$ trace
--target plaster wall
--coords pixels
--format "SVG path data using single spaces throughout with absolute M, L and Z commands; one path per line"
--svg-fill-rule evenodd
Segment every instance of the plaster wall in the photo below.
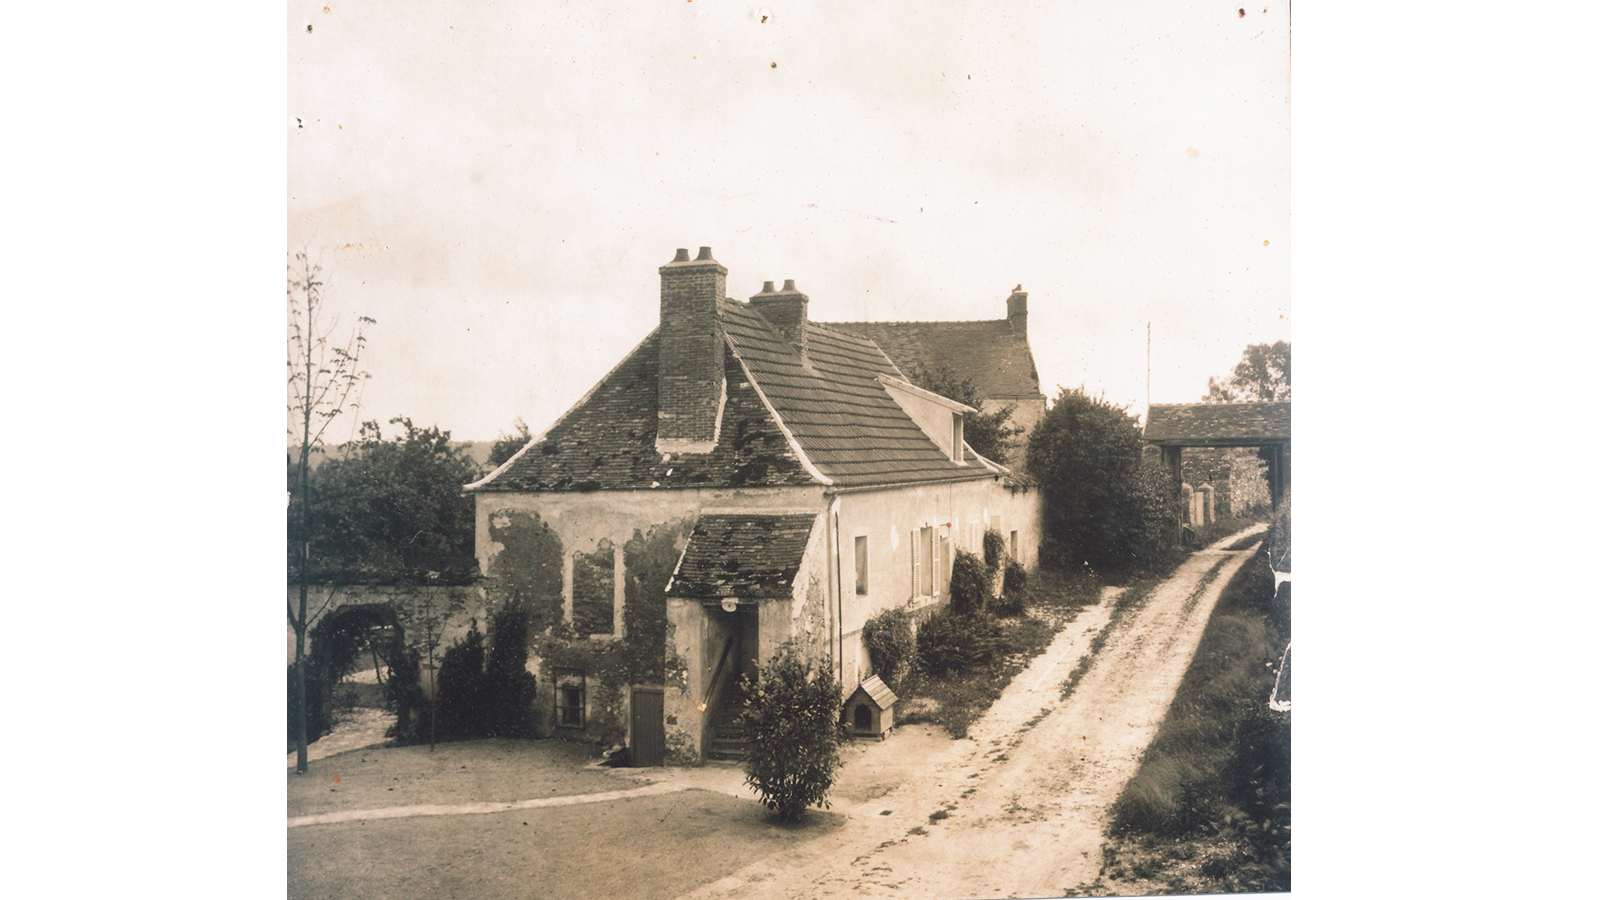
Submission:
M 880 611 L 898 607 L 920 610 L 947 602 L 947 585 L 955 552 L 964 550 L 982 555 L 981 532 L 993 527 L 1009 539 L 1011 530 L 1018 531 L 1016 560 L 1028 569 L 1036 566 L 1039 540 L 1039 495 L 1036 490 L 1014 491 L 992 478 L 973 481 L 842 494 L 838 496 L 838 567 L 843 591 L 840 606 L 841 646 L 839 652 L 841 687 L 848 695 L 866 673 L 868 656 L 859 634 L 866 620 Z M 913 533 L 930 524 L 948 537 L 948 552 L 941 551 L 938 595 L 924 595 L 913 585 Z M 867 593 L 856 593 L 855 537 L 867 537 Z M 975 546 L 967 523 L 979 525 Z
M 539 678 L 539 711 L 546 733 L 605 743 L 624 740 L 630 731 L 630 685 L 661 685 L 669 759 L 680 762 L 698 759 L 703 751 L 701 708 L 716 659 L 706 660 L 707 648 L 723 646 L 700 601 L 665 597 L 668 580 L 700 514 L 706 511 L 791 512 L 823 508 L 822 487 L 805 487 L 568 493 L 481 493 L 476 496 L 476 545 L 488 609 L 517 598 L 535 605 L 530 641 L 530 666 Z M 594 561 L 609 546 L 613 549 L 614 631 L 610 634 L 580 634 L 573 630 L 574 559 Z M 583 669 L 586 673 L 585 722 L 582 730 L 555 727 L 554 667 Z M 772 639 L 793 627 L 776 624 L 795 618 L 794 605 L 782 600 L 769 615 Z M 826 562 L 807 546 L 812 570 Z M 813 574 L 795 584 L 824 581 Z

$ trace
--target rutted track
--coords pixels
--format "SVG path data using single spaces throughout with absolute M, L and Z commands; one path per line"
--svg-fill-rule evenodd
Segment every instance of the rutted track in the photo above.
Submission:
M 1136 607 L 1111 618 L 1108 599 L 1083 613 L 1030 668 L 1015 678 L 1007 692 L 946 758 L 879 801 L 852 810 L 850 825 L 832 835 L 765 859 L 688 895 L 697 898 L 813 898 L 854 897 L 981 898 L 1056 896 L 1095 879 L 1100 867 L 1100 847 L 1107 811 L 1138 765 L 1181 681 L 1221 591 L 1254 552 L 1222 550 L 1241 537 L 1241 532 L 1195 554 Z M 1060 689 L 1076 663 L 1108 621 L 1104 644 L 1065 701 Z

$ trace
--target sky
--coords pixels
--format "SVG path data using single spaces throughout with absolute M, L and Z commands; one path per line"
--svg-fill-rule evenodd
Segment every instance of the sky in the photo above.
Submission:
M 1247 344 L 1289 339 L 1289 8 L 1218 3 L 1020 3 L 873 2 L 749 5 L 714 0 L 614 5 L 567 3 L 296 3 L 288 16 L 288 254 L 304 248 L 322 267 L 340 332 L 370 316 L 361 420 L 405 415 L 466 440 L 494 439 L 521 418 L 538 434 L 655 327 L 660 275 L 676 248 L 712 247 L 734 298 L 747 299 L 767 280 L 795 279 L 815 321 L 1001 319 L 1013 285 L 1029 292 L 1030 338 L 1045 395 L 1081 386 L 1139 414 L 1152 402 L 1196 402 L 1211 375 L 1227 375 Z

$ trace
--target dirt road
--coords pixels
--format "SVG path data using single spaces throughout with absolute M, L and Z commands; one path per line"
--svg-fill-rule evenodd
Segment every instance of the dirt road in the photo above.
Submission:
M 1186 670 L 1221 590 L 1251 554 L 1220 549 L 1265 526 L 1256 526 L 1195 554 L 1138 606 L 1114 615 L 1110 598 L 1079 616 L 1029 668 L 1019 675 L 987 715 L 937 763 L 881 799 L 849 810 L 849 823 L 829 836 L 772 855 L 685 896 L 694 900 L 854 897 L 995 898 L 1056 896 L 1094 880 L 1100 867 L 1100 847 L 1107 811 L 1135 770 Z M 1100 634 L 1105 642 L 1085 669 L 1078 668 Z M 1078 680 L 1064 701 L 1061 688 L 1077 674 Z

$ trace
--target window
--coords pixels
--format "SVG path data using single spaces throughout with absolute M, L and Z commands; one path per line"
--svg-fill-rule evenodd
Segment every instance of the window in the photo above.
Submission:
M 867 552 L 868 542 L 867 535 L 855 536 L 856 595 L 864 595 L 868 594 L 868 557 Z
M 948 555 L 948 536 L 944 535 L 942 529 L 934 526 L 925 526 L 911 533 L 913 557 L 913 596 L 937 596 L 941 589 L 942 577 L 941 558 Z
M 585 671 L 580 669 L 557 668 L 554 670 L 556 703 L 556 723 L 558 727 L 584 729 L 585 705 Z
M 1009 555 L 1012 560 L 1017 560 L 1018 536 L 1018 531 L 1012 530 L 1009 535 Z
M 952 445 L 951 458 L 957 462 L 964 462 L 964 418 L 961 413 L 952 414 Z

